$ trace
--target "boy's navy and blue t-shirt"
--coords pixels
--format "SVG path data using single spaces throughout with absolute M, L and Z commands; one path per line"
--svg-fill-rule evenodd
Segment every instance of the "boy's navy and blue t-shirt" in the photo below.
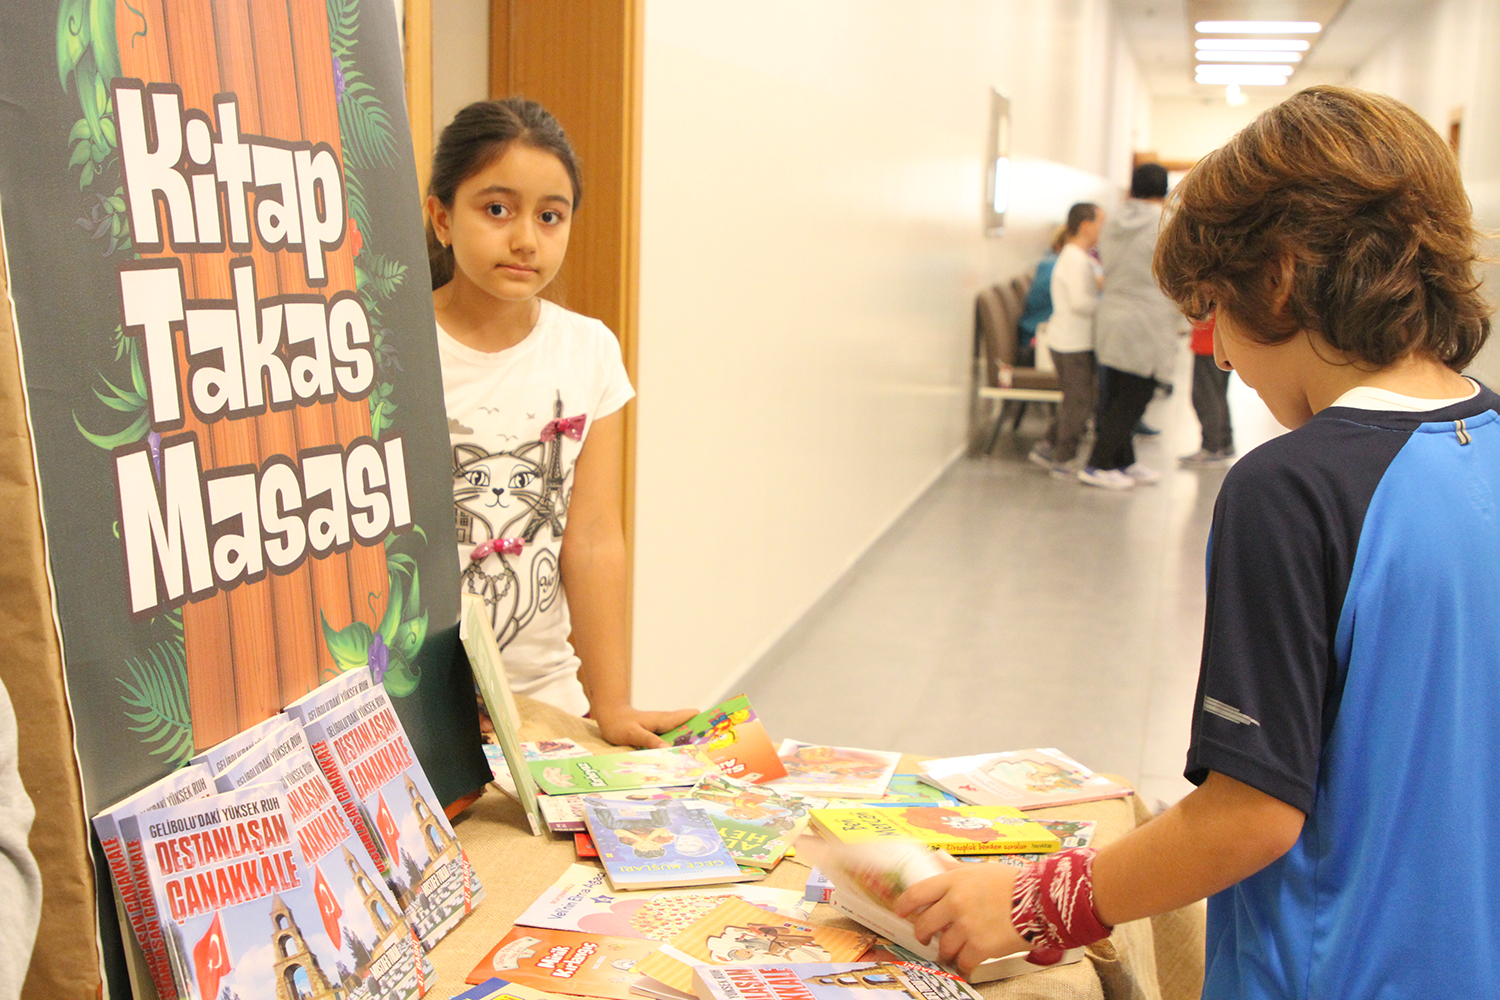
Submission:
M 1500 396 L 1481 386 L 1476 397 L 1425 414 L 1329 406 L 1303 426 L 1245 454 L 1227 475 L 1216 504 L 1210 546 L 1204 651 L 1186 775 L 1194 782 L 1217 770 L 1307 813 L 1297 845 L 1273 865 L 1210 899 L 1205 998 L 1408 998 L 1422 996 L 1500 996 L 1500 411 Z

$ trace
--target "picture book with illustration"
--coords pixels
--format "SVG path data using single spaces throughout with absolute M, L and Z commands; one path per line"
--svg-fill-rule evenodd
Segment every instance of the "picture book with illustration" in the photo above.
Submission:
M 1061 842 L 1054 834 L 1013 807 L 993 806 L 943 806 L 930 805 L 884 808 L 848 808 L 832 807 L 812 810 L 811 827 L 827 840 L 853 844 L 884 840 L 910 840 L 953 854 L 1047 853 L 1058 850 Z
M 425 989 L 420 954 L 408 928 L 350 849 L 353 839 L 300 837 L 283 789 L 273 784 L 255 784 L 142 815 L 142 832 L 150 882 L 180 998 L 238 997 L 242 1000 L 279 1000 L 290 983 L 303 995 L 377 995 L 405 999 L 419 997 Z M 316 849 L 310 857 L 303 848 L 310 843 Z
M 687 797 L 707 812 L 736 863 L 767 869 L 774 867 L 791 848 L 796 839 L 806 829 L 811 811 L 827 800 L 811 799 L 789 792 L 780 792 L 768 785 L 753 784 L 718 775 L 712 775 L 699 780 Z
M 736 898 L 794 920 L 806 920 L 813 907 L 794 890 L 742 884 L 682 889 L 615 891 L 608 887 L 606 874 L 592 865 L 573 864 L 513 922 L 518 925 L 580 931 L 624 937 L 636 937 L 662 942 L 669 941 L 722 902 Z
M 717 763 L 724 774 L 748 782 L 761 782 L 786 776 L 787 771 L 777 754 L 777 748 L 744 694 L 726 700 L 694 717 L 678 727 L 661 735 L 672 746 L 699 746 Z
M 547 826 L 553 833 L 574 833 L 587 831 L 583 813 L 585 798 L 596 797 L 614 801 L 647 802 L 683 797 L 689 791 L 691 786 L 666 789 L 640 789 L 632 791 L 583 795 L 539 795 L 540 812 Z
M 700 966 L 694 972 L 694 992 L 699 1000 L 978 1000 L 979 994 L 958 978 L 948 973 L 912 963 L 868 962 L 814 963 L 771 966 Z
M 881 807 L 930 804 L 935 805 L 957 805 L 962 804 L 958 798 L 924 781 L 920 775 L 908 773 L 897 773 L 892 775 L 884 796 L 860 801 L 860 806 L 877 806 Z
M 483 900 L 483 888 L 434 793 L 384 690 L 378 686 L 349 699 L 305 728 L 308 744 L 355 829 L 364 828 L 362 839 L 425 946 L 431 948 Z
M 642 788 L 689 787 L 706 775 L 720 773 L 716 765 L 698 747 L 670 747 L 564 759 L 527 761 L 527 765 L 540 790 L 555 795 L 633 790 Z
M 688 800 L 671 799 L 654 802 L 638 803 L 587 797 L 584 806 L 585 821 L 611 885 L 617 889 L 636 889 L 715 884 L 757 878 L 742 871 L 727 848 L 707 812 Z
M 694 965 L 774 965 L 810 962 L 847 962 L 859 959 L 875 940 L 872 934 L 801 922 L 770 912 L 740 900 L 731 900 L 722 903 L 637 965 L 637 973 L 675 990 L 691 994 Z
M 805 743 L 787 738 L 779 745 L 778 756 L 787 769 L 787 776 L 771 783 L 776 789 L 814 796 L 864 798 L 879 798 L 886 794 L 891 778 L 900 759 L 899 753 Z
M 977 805 L 1004 805 L 1025 809 L 1093 801 L 1131 795 L 1132 789 L 1095 773 L 1055 748 L 1036 749 L 983 754 L 923 761 L 920 765 L 925 780 L 955 795 L 966 803 Z
M 1071 820 L 1037 819 L 1038 823 L 1060 840 L 1059 851 L 1091 845 L 1098 822 L 1091 820 Z M 960 855 L 955 858 L 962 862 L 998 861 L 1019 866 L 1047 857 L 1045 852 L 995 855 Z
M 561 738 L 539 741 L 520 741 L 520 748 L 525 761 L 590 756 L 592 751 L 570 739 Z M 485 742 L 482 747 L 496 786 L 508 795 L 519 798 L 513 776 L 500 744 Z M 926 786 L 930 791 L 937 792 L 930 786 Z
M 607 1000 L 634 1000 L 630 988 L 637 975 L 634 967 L 659 947 L 655 941 L 574 931 L 516 926 L 474 967 L 466 978 L 469 984 L 479 984 L 493 977 L 540 990 L 574 996 L 598 997 Z

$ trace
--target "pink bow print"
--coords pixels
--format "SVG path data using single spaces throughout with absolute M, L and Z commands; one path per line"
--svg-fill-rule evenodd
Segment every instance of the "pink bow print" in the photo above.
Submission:
M 559 418 L 549 421 L 542 429 L 540 437 L 541 442 L 549 442 L 561 434 L 577 441 L 581 440 L 586 422 L 586 415 L 581 414 L 570 418 Z
M 518 556 L 523 552 L 524 540 L 520 538 L 499 538 L 482 542 L 473 549 L 470 556 L 472 561 L 480 561 L 487 557 L 490 553 L 495 552 L 506 555 Z

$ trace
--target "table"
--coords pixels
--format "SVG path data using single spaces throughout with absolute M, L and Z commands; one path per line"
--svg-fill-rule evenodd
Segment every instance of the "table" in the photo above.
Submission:
M 486 899 L 431 952 L 438 979 L 428 996 L 445 1000 L 467 988 L 463 978 L 511 928 L 514 920 L 576 860 L 571 837 L 531 836 L 520 804 L 490 785 L 478 801 L 456 817 L 454 827 L 485 889 Z M 1204 910 L 1201 902 L 1183 910 L 1119 926 L 1110 938 L 1089 948 L 1083 962 L 976 987 L 987 1000 L 1190 1000 L 1201 992 L 1204 944 Z M 602 740 L 595 725 L 529 698 L 517 697 L 523 741 L 565 736 L 599 752 L 619 751 Z M 1136 797 L 1035 811 L 1036 816 L 1097 820 L 1096 846 L 1116 839 L 1150 817 Z M 786 858 L 760 883 L 772 887 L 801 889 L 807 879 L 807 866 Z M 821 904 L 812 915 L 814 922 L 857 927 Z M 906 756 L 899 770 L 916 771 L 915 758 Z

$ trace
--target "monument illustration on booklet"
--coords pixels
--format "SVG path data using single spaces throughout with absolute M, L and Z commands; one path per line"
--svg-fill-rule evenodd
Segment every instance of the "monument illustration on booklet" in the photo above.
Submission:
M 280 785 L 256 784 L 145 814 L 142 832 L 150 883 L 179 998 L 237 996 L 245 1000 L 273 1000 L 284 995 L 284 982 L 295 982 L 304 995 L 369 994 L 408 1000 L 425 992 L 422 952 L 405 922 L 377 888 L 378 876 L 359 862 L 356 839 L 346 826 L 344 839 L 300 836 Z
M 610 883 L 616 889 L 638 889 L 704 885 L 748 880 L 761 877 L 763 873 L 746 874 L 726 847 L 709 815 L 690 800 L 672 799 L 642 803 L 586 797 L 584 804 L 584 818 Z
M 527 761 L 527 765 L 540 788 L 548 794 L 569 794 L 667 787 L 690 787 L 705 775 L 721 773 L 716 766 L 698 747 L 670 747 L 564 759 Z
M 694 970 L 694 992 L 700 1000 L 901 1000 L 978 1000 L 979 994 L 962 981 L 947 973 L 904 962 L 814 963 L 774 966 L 700 966 Z
M 852 844 L 883 840 L 909 840 L 954 854 L 1046 853 L 1056 851 L 1060 845 L 1059 838 L 1037 822 L 1026 818 L 1017 808 L 1000 806 L 965 806 L 949 807 L 932 805 L 873 809 L 833 807 L 813 810 L 810 826 L 827 840 Z
M 1093 772 L 1054 747 L 1028 750 L 981 754 L 924 761 L 920 764 L 925 780 L 955 795 L 967 804 L 991 806 L 1001 805 L 1028 809 L 1093 801 L 1131 795 L 1133 790 Z
M 405 731 L 382 687 L 376 685 L 370 690 L 354 696 L 304 728 L 311 750 L 357 831 L 362 824 L 367 834 L 362 839 L 426 948 L 435 945 L 483 899 L 484 891 L 405 736 Z
M 760 782 L 784 777 L 788 771 L 777 755 L 777 750 L 745 694 L 724 701 L 690 719 L 680 726 L 661 735 L 672 746 L 696 745 L 700 747 L 717 763 L 724 774 L 748 782 Z
M 532 835 L 540 835 L 545 825 L 538 802 L 537 788 L 519 740 L 519 715 L 506 675 L 490 617 L 481 597 L 465 593 L 461 607 L 460 636 L 474 676 L 489 710 L 491 721 L 511 778 L 509 790 L 520 800 Z

